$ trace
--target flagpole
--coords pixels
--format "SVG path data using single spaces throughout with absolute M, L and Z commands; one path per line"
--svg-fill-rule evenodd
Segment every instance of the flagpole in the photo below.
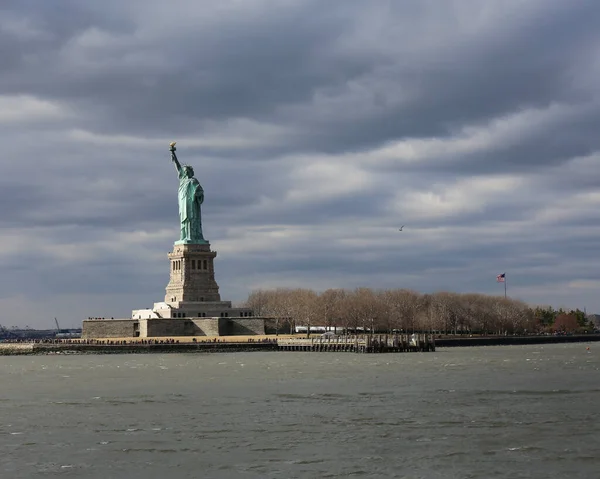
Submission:
M 507 297 L 507 281 L 506 272 L 504 275 L 504 284 L 505 300 Z

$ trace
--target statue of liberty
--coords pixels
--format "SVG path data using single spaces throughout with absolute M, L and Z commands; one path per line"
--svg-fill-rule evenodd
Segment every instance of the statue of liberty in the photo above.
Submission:
M 178 201 L 179 205 L 179 213 L 181 230 L 180 235 L 180 239 L 174 244 L 205 244 L 208 242 L 203 238 L 201 216 L 201 205 L 204 200 L 204 192 L 199 182 L 194 176 L 194 171 L 192 167 L 187 165 L 181 166 L 175 153 L 175 142 L 170 143 L 171 158 L 175 165 L 178 173 L 179 181 Z

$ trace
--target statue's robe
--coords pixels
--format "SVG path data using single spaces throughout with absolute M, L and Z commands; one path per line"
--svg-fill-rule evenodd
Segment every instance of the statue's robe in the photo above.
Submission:
M 178 194 L 180 219 L 181 225 L 181 236 L 180 240 L 184 241 L 203 240 L 201 218 L 201 205 L 204 199 L 204 193 L 200 184 L 195 177 L 188 178 L 185 171 L 182 167 L 179 171 L 179 189 Z

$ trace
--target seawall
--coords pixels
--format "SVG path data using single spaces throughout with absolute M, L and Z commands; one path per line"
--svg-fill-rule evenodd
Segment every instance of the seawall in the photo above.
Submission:
M 586 334 L 582 335 L 536 336 L 502 336 L 468 337 L 436 338 L 435 343 L 437 347 L 458 347 L 481 346 L 514 345 L 539 344 L 573 343 L 576 342 L 593 342 L 600 341 L 600 334 Z
M 217 342 L 191 343 L 137 344 L 99 344 L 65 343 L 0 343 L 0 355 L 45 354 L 128 354 L 201 352 L 205 353 L 220 352 L 243 352 L 277 350 L 277 343 L 259 342 L 237 343 Z
M 34 347 L 34 343 L 0 343 L 0 355 L 17 355 L 32 354 Z

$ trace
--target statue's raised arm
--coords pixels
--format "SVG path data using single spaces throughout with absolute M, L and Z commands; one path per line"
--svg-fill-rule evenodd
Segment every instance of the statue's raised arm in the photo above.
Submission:
M 181 173 L 181 166 L 178 160 L 175 152 L 176 150 L 176 142 L 171 142 L 170 144 L 171 158 L 175 165 L 178 173 Z

